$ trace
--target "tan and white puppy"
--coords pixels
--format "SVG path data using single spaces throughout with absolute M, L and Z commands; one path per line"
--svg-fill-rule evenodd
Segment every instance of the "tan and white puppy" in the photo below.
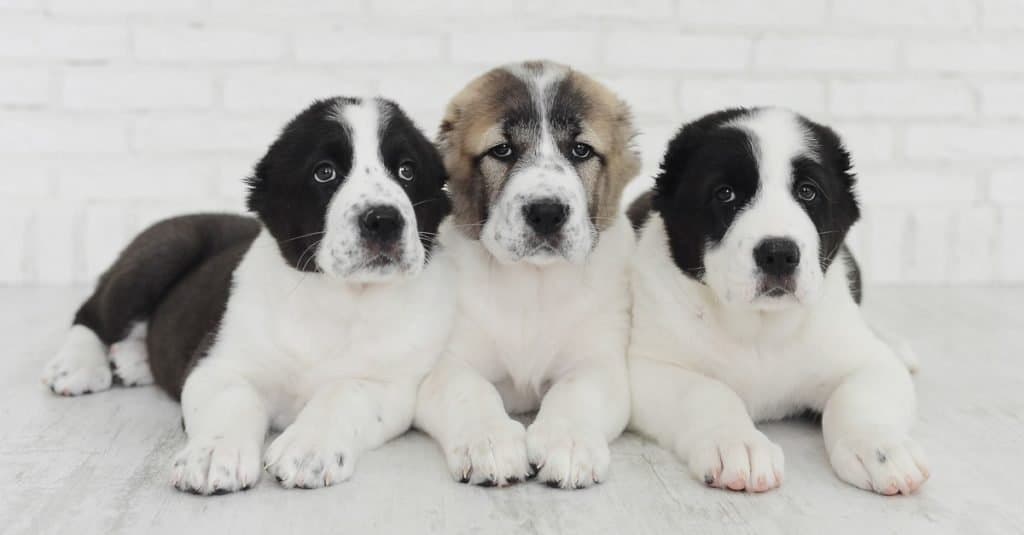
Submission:
M 630 143 L 634 133 L 628 107 L 600 83 L 566 66 L 547 62 L 528 62 L 496 68 L 469 83 L 449 104 L 440 132 L 440 146 L 449 175 L 454 215 L 440 229 L 440 239 L 458 266 L 457 320 L 444 357 L 422 385 L 415 424 L 440 442 L 454 478 L 466 483 L 504 486 L 536 475 L 551 486 L 579 489 L 604 480 L 609 466 L 608 442 L 620 435 L 630 414 L 625 356 L 629 327 L 628 258 L 635 243 L 628 222 L 617 210 L 623 186 L 638 172 L 639 160 Z M 508 415 L 540 410 L 528 429 Z

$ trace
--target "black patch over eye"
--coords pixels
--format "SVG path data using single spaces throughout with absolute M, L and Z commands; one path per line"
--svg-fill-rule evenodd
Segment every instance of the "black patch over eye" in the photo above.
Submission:
M 415 177 L 415 167 L 413 163 L 409 161 L 404 161 L 398 168 L 397 174 L 399 178 L 405 181 L 412 181 Z
M 513 153 L 511 145 L 507 143 L 502 143 L 491 148 L 488 152 L 488 154 L 497 159 L 501 160 L 505 160 L 511 157 Z
M 818 192 L 817 188 L 806 182 L 799 185 L 796 190 L 797 198 L 801 201 L 809 203 L 814 201 L 818 196 Z
M 715 190 L 714 195 L 715 200 L 721 203 L 726 204 L 730 203 L 736 200 L 736 194 L 732 187 L 728 186 L 721 186 Z
M 319 162 L 314 169 L 313 177 L 317 182 L 324 183 L 329 182 L 335 179 L 337 175 L 335 168 L 330 162 Z
M 582 161 L 590 158 L 593 154 L 593 150 L 591 146 L 587 144 L 583 143 L 575 143 L 572 148 L 571 154 L 574 159 Z

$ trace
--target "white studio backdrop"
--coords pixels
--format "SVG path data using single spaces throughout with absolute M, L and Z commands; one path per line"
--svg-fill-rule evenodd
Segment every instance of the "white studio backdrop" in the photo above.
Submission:
M 491 1 L 84 0 L 0 0 L 0 284 L 60 284 L 92 280 L 136 231 L 159 218 L 192 210 L 242 210 L 242 179 L 287 119 L 317 96 L 379 93 L 399 101 L 432 137 L 447 99 L 474 75 L 503 62 L 544 57 L 568 62 L 606 82 L 634 106 L 646 177 L 655 171 L 667 139 L 683 122 L 724 106 L 782 104 L 835 127 L 848 142 L 860 177 L 865 216 L 850 238 L 869 280 L 876 283 L 1003 283 L 1024 281 L 1024 15 L 1024 0 L 630 0 Z

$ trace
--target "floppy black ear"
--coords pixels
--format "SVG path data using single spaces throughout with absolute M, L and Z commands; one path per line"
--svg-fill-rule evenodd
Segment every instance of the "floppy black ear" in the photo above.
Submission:
M 685 124 L 670 141 L 660 166 L 659 174 L 655 177 L 654 196 L 652 200 L 652 208 L 657 211 L 661 211 L 662 207 L 674 196 L 685 169 L 691 156 L 701 145 L 709 132 L 736 118 L 755 111 L 747 108 L 731 108 L 706 115 L 695 121 Z

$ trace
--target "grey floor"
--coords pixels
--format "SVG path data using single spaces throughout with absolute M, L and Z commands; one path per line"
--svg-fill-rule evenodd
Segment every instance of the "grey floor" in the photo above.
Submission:
M 421 434 L 412 433 L 365 457 L 351 481 L 322 491 L 284 490 L 266 476 L 252 492 L 206 499 L 177 492 L 169 485 L 169 459 L 183 443 L 178 406 L 154 388 L 122 389 L 74 399 L 55 398 L 38 380 L 42 365 L 58 345 L 83 289 L 0 288 L 0 329 L 5 353 L 0 361 L 0 533 L 261 533 L 265 532 L 392 533 L 771 533 L 1024 533 L 1024 359 L 1019 344 L 1024 331 L 1024 288 L 1000 289 L 885 288 L 869 291 L 866 307 L 873 323 L 911 340 L 921 357 L 922 369 L 917 378 L 921 414 L 915 433 L 929 453 L 933 477 L 917 495 L 883 498 L 842 484 L 830 472 L 817 426 L 804 420 L 764 426 L 768 435 L 785 449 L 787 470 L 784 487 L 769 494 L 751 495 L 708 489 L 695 482 L 669 453 L 630 434 L 614 443 L 612 473 L 607 483 L 585 491 L 558 491 L 533 483 L 506 489 L 480 489 L 451 482 L 437 448 Z

